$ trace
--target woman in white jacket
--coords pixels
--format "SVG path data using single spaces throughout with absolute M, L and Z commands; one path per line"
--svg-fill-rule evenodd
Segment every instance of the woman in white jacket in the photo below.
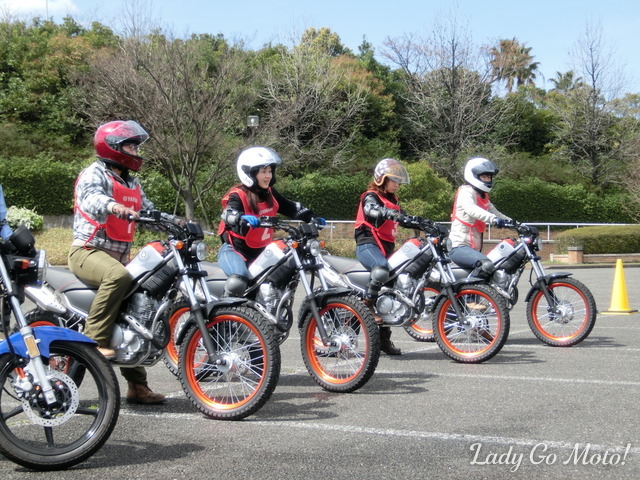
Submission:
M 488 222 L 499 228 L 504 227 L 506 221 L 512 219 L 498 211 L 489 199 L 489 193 L 493 187 L 493 178 L 499 171 L 498 167 L 490 160 L 478 157 L 470 159 L 465 166 L 464 174 L 465 184 L 461 185 L 457 191 L 453 206 L 451 231 L 449 236 L 453 246 L 450 257 L 455 263 L 464 268 L 471 269 L 477 267 L 482 260 L 488 260 L 481 252 L 483 241 L 483 233 Z

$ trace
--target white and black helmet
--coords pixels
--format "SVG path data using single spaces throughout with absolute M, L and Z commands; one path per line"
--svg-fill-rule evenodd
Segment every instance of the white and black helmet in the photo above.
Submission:
M 468 161 L 465 167 L 464 174 L 464 178 L 466 182 L 483 192 L 490 192 L 493 187 L 493 176 L 499 173 L 499 168 L 491 161 L 485 158 L 477 157 L 478 158 L 473 158 Z M 484 174 L 492 175 L 491 181 L 487 182 L 482 181 L 479 177 Z
M 238 157 L 237 162 L 237 173 L 241 183 L 248 187 L 254 186 L 256 182 L 255 176 L 261 167 L 272 166 L 272 178 L 269 186 L 274 185 L 276 180 L 275 171 L 275 166 L 283 162 L 276 152 L 269 148 L 255 146 L 243 150 Z

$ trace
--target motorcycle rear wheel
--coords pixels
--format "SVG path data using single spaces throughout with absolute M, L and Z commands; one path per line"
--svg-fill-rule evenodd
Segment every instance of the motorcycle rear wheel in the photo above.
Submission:
M 433 322 L 433 327 L 436 341 L 443 352 L 455 361 L 462 363 L 481 363 L 493 357 L 500 351 L 507 339 L 510 325 L 509 310 L 505 299 L 492 288 L 482 284 L 463 285 L 455 295 L 464 316 L 460 320 L 456 314 L 451 301 L 448 297 L 443 297 L 436 307 Z
M 329 337 L 336 342 L 336 346 L 324 346 L 320 337 L 315 319 L 309 310 L 302 307 L 301 311 L 308 312 L 302 320 L 301 335 L 301 351 L 306 368 L 314 380 L 327 391 L 345 393 L 354 391 L 366 384 L 373 374 L 377 366 L 380 353 L 380 332 L 371 312 L 360 299 L 351 295 L 325 297 L 319 313 Z
M 227 306 L 214 309 L 207 324 L 207 328 L 215 346 L 216 363 L 209 363 L 207 354 L 199 328 L 194 324 L 187 333 L 181 348 L 178 375 L 186 395 L 196 408 L 209 418 L 224 420 L 238 420 L 253 414 L 265 404 L 275 389 L 280 373 L 280 351 L 272 329 L 258 312 L 243 306 Z
M 433 328 L 432 314 L 433 310 L 433 303 L 440 291 L 439 284 L 432 282 L 428 282 L 423 289 L 425 301 L 425 305 L 416 322 L 408 326 L 404 327 L 405 331 L 414 339 L 421 342 L 433 342 L 435 339 Z
M 586 339 L 594 327 L 597 315 L 595 299 L 589 289 L 581 282 L 572 278 L 563 278 L 550 281 L 548 288 L 554 300 L 554 304 L 550 305 L 541 289 L 536 287 L 531 293 L 526 312 L 528 324 L 536 337 L 543 342 L 552 346 L 569 347 L 577 344 Z
M 93 345 L 75 342 L 58 341 L 51 344 L 51 357 L 44 359 L 59 403 L 47 405 L 40 392 L 33 398 L 19 399 L 12 385 L 13 379 L 23 371 L 10 354 L 3 355 L 0 360 L 0 452 L 19 465 L 36 470 L 61 470 L 77 464 L 92 456 L 109 438 L 116 424 L 120 408 L 120 390 L 114 371 Z M 73 363 L 81 365 L 86 372 L 81 386 L 74 383 L 72 378 L 59 370 L 57 360 L 61 357 L 65 359 L 72 359 Z

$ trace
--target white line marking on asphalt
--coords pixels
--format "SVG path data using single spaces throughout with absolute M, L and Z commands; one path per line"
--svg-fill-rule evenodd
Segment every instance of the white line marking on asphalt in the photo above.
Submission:
M 471 442 L 491 443 L 495 444 L 526 447 L 531 447 L 542 444 L 549 448 L 565 449 L 572 450 L 579 446 L 587 447 L 585 443 L 508 437 L 421 431 L 411 430 L 385 429 L 347 425 L 336 425 L 305 422 L 258 421 L 249 420 L 241 423 L 245 426 L 252 425 L 265 426 L 271 428 L 275 426 L 308 430 L 319 430 L 352 434 L 399 437 L 419 438 L 429 440 L 449 441 L 470 443 Z M 121 415 L 135 417 L 152 417 L 160 419 L 169 419 L 202 421 L 201 414 L 189 414 L 181 413 L 143 414 L 132 411 L 121 411 Z M 625 446 L 588 443 L 590 451 L 602 451 L 622 453 L 627 452 L 636 454 L 640 453 L 640 448 L 629 448 Z

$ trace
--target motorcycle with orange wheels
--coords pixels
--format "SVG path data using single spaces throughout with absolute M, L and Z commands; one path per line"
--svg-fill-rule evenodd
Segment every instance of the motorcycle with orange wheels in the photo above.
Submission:
M 511 229 L 518 233 L 518 238 L 506 238 L 493 248 L 487 255 L 491 262 L 484 268 L 490 285 L 507 300 L 511 309 L 519 299 L 518 282 L 525 272 L 525 268 L 530 262 L 529 281 L 530 288 L 525 298 L 527 304 L 526 315 L 529 327 L 538 339 L 551 346 L 567 347 L 575 345 L 587 338 L 595 325 L 597 313 L 596 302 L 588 287 L 581 282 L 571 277 L 572 273 L 564 272 L 547 273 L 537 252 L 541 250 L 541 241 L 537 227 L 513 221 L 505 223 L 504 228 Z M 452 272 L 460 278 L 470 275 L 470 271 L 455 267 Z
M 120 408 L 120 394 L 118 381 L 112 368 L 98 351 L 94 341 L 75 331 L 53 326 L 30 327 L 20 307 L 25 298 L 24 290 L 28 286 L 39 285 L 46 270 L 46 252 L 35 248 L 33 235 L 24 227 L 20 227 L 4 242 L 0 243 L 0 316 L 3 332 L 9 332 L 11 316 L 15 319 L 15 332 L 0 342 L 0 453 L 17 464 L 35 470 L 58 470 L 71 467 L 89 458 L 108 440 L 116 424 Z
M 455 279 L 448 254 L 451 245 L 446 228 L 421 217 L 402 216 L 399 223 L 404 227 L 416 230 L 419 235 L 406 241 L 388 260 L 391 268 L 388 281 L 382 286 L 374 306 L 375 312 L 385 326 L 407 328 L 419 321 L 431 321 L 435 339 L 442 351 L 457 362 L 466 363 L 479 363 L 490 359 L 500 351 L 508 335 L 510 321 L 508 307 L 503 297 L 481 279 L 474 277 Z M 354 259 L 322 254 L 321 259 L 324 266 L 324 275 L 331 284 L 349 288 L 363 298 L 367 290 L 370 274 L 361 263 Z
M 243 296 L 251 307 L 259 310 L 268 321 L 281 344 L 288 337 L 295 320 L 293 304 L 298 285 L 302 284 L 305 296 L 298 310 L 297 326 L 300 332 L 302 357 L 309 374 L 323 389 L 334 392 L 352 392 L 362 387 L 372 376 L 378 363 L 380 351 L 380 334 L 372 314 L 360 299 L 353 295 L 351 289 L 330 287 L 324 278 L 322 266 L 318 260 L 322 243 L 318 240 L 320 225 L 287 220 L 277 217 L 259 217 L 260 226 L 285 232 L 287 237 L 273 240 L 249 266 L 250 277 Z M 211 294 L 218 298 L 222 298 L 227 277 L 216 263 L 205 263 L 204 267 L 208 273 L 206 282 Z M 178 332 L 185 317 L 185 310 L 173 310 L 169 320 L 171 331 Z M 169 346 L 164 359 L 171 371 L 179 366 L 174 363 L 178 353 Z
M 117 354 L 112 364 L 124 367 L 152 366 L 162 359 L 165 348 L 171 339 L 181 347 L 177 374 L 187 397 L 198 410 L 212 419 L 235 420 L 249 416 L 265 404 L 275 389 L 280 370 L 280 353 L 276 339 L 263 316 L 243 298 L 216 299 L 209 295 L 205 282 L 206 273 L 201 265 L 206 255 L 203 231 L 198 223 L 175 223 L 173 217 L 154 211 L 142 213 L 136 221 L 167 234 L 167 239 L 148 242 L 126 266 L 134 281 L 122 304 L 109 345 Z M 26 287 L 26 295 L 37 307 L 26 315 L 30 325 L 54 325 L 82 331 L 97 288 L 84 283 L 67 269 L 50 267 L 41 287 Z M 175 337 L 171 337 L 170 313 L 175 310 L 177 301 L 189 311 L 188 317 Z M 196 295 L 198 285 L 200 294 Z

